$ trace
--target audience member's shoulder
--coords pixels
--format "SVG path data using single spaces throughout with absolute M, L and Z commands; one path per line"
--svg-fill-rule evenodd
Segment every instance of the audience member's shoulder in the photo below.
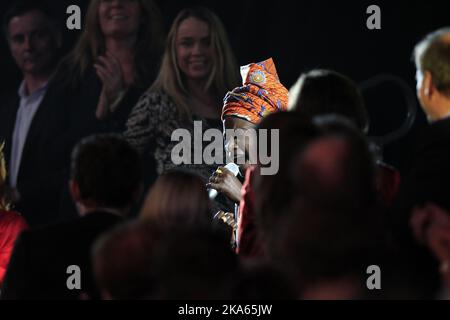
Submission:
M 116 215 L 106 213 L 100 213 L 98 214 L 90 214 L 83 217 L 72 219 L 67 221 L 63 221 L 35 227 L 24 230 L 21 234 L 20 241 L 24 245 L 30 245 L 34 247 L 41 247 L 52 248 L 72 244 L 74 239 L 80 240 L 84 238 L 90 239 L 94 235 L 104 231 L 116 225 L 124 219 Z
M 169 95 L 165 92 L 162 90 L 148 90 L 142 97 L 142 99 L 148 100 L 150 103 L 155 104 L 167 104 L 171 103 L 171 99 Z
M 26 238 L 26 239 L 31 241 L 32 238 L 34 241 L 38 239 L 53 239 L 58 236 L 61 235 L 67 236 L 67 230 L 71 228 L 72 221 L 68 222 L 62 222 L 52 223 L 40 226 L 36 226 L 25 230 L 22 234 L 22 238 Z
M 435 144 L 441 142 L 445 142 L 450 141 L 450 117 L 432 123 L 426 127 L 422 129 L 419 135 L 419 147 L 423 145 L 427 146 L 431 144 Z
M 68 56 L 63 57 L 59 62 L 52 78 L 52 85 L 63 85 L 68 84 L 68 75 L 69 75 L 74 71 L 73 69 L 72 62 L 72 58 L 69 54 Z
M 430 129 L 444 133 L 447 133 L 450 137 L 450 116 L 435 122 L 431 124 Z
M 174 102 L 168 94 L 161 90 L 149 90 L 142 95 L 140 99 L 136 108 L 142 111 L 144 109 L 150 112 L 172 112 L 176 111 L 176 108 Z
M 123 220 L 124 218 L 118 214 L 114 214 L 106 211 L 99 210 L 85 215 L 81 217 L 79 217 L 69 220 L 56 223 L 51 225 L 43 226 L 42 229 L 59 231 L 57 230 L 64 230 L 67 232 L 71 232 L 72 229 L 75 232 L 77 232 L 81 229 L 85 229 L 90 227 L 94 227 L 113 224 Z
M 119 214 L 117 214 L 105 211 L 99 210 L 100 211 L 93 212 L 73 221 L 73 224 L 87 225 L 108 224 L 114 224 L 118 222 L 122 221 L 125 219 Z
M 18 232 L 27 228 L 27 224 L 24 218 L 19 214 L 15 212 L 11 211 L 0 211 L 0 225 L 2 229 L 6 232 L 5 230 L 15 230 Z

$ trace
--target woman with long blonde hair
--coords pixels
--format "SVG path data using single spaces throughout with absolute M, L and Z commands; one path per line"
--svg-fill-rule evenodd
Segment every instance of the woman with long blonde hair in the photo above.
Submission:
M 221 115 L 223 96 L 238 84 L 238 70 L 224 26 L 218 17 L 211 11 L 203 7 L 195 7 L 182 10 L 175 19 L 171 27 L 167 40 L 161 68 L 156 80 L 148 92 L 144 94 L 131 113 L 127 123 L 127 128 L 124 134 L 127 140 L 143 154 L 154 156 L 157 166 L 157 173 L 161 174 L 178 166 L 171 161 L 171 152 L 175 144 L 171 139 L 172 132 L 177 129 L 186 129 L 192 133 L 194 126 L 194 121 L 202 121 L 202 129 L 216 128 L 222 129 Z M 213 168 L 203 165 L 183 166 L 200 174 L 206 182 Z
M 0 143 L 0 286 L 1 288 L 6 271 L 15 242 L 20 233 L 27 227 L 25 220 L 17 213 L 10 211 L 10 205 L 7 199 L 5 182 L 7 176 L 6 165 L 3 152 L 4 147 L 4 143 Z

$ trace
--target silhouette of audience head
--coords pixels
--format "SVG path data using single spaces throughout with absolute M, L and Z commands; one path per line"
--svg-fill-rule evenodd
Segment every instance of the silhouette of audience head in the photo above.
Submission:
M 320 123 L 321 137 L 312 142 L 301 156 L 300 166 L 296 169 L 299 175 L 298 180 L 305 189 L 309 199 L 315 198 L 322 205 L 326 205 L 328 200 L 330 207 L 335 209 L 347 207 L 364 209 L 367 205 L 372 205 L 375 201 L 375 163 L 365 138 L 351 123 L 338 117 L 332 117 L 327 119 L 319 119 L 314 122 Z M 316 181 L 309 187 L 306 181 Z M 303 189 L 297 191 L 301 193 Z
M 138 221 L 118 228 L 98 240 L 93 249 L 93 261 L 96 280 L 104 299 L 160 299 L 164 300 L 181 299 L 185 300 L 198 299 L 231 299 L 239 271 L 238 259 L 230 249 L 229 240 L 207 228 L 202 228 L 183 225 L 171 226 L 154 219 L 148 219 L 144 221 Z
M 140 213 L 140 218 L 145 219 L 149 218 L 158 219 L 171 223 L 178 223 L 190 225 L 207 225 L 212 223 L 212 218 L 209 199 L 206 187 L 201 178 L 191 173 L 180 171 L 171 171 L 160 176 L 150 190 Z
M 281 240 L 278 244 L 281 256 L 286 255 L 298 274 L 298 283 L 304 298 L 352 298 L 362 295 L 365 286 L 364 273 L 374 257 L 378 258 L 386 242 L 383 214 L 377 211 L 375 199 L 374 164 L 366 142 L 362 135 L 353 128 L 343 128 L 338 130 L 335 124 L 332 130 L 315 139 L 302 151 L 296 155 L 291 167 L 295 194 L 295 198 L 290 202 L 289 215 L 284 226 L 284 232 L 280 234 Z
M 163 234 L 164 230 L 156 221 L 147 220 L 134 222 L 119 227 L 99 238 L 93 247 L 92 255 L 93 257 L 93 267 L 95 278 L 103 299 L 150 299 L 154 297 L 158 288 L 158 279 L 154 265 L 154 251 Z
M 237 257 L 230 247 L 229 239 L 209 228 L 186 228 L 182 226 L 168 233 L 156 250 L 155 264 L 160 282 L 160 288 L 157 299 L 181 300 L 202 300 L 233 299 L 232 293 L 239 273 L 239 262 Z
M 261 229 L 261 239 L 268 250 L 274 246 L 272 242 L 278 239 L 278 229 L 287 213 L 289 202 L 296 194 L 292 179 L 292 174 L 290 169 L 295 155 L 299 152 L 313 139 L 319 135 L 319 130 L 312 122 L 309 117 L 299 113 L 281 112 L 270 115 L 261 121 L 257 128 L 264 130 L 278 130 L 279 134 L 279 142 L 273 147 L 269 142 L 268 149 L 270 154 L 279 153 L 279 172 L 275 175 L 261 175 L 257 170 L 254 180 L 254 201 L 258 227 Z M 271 251 L 267 253 L 271 256 Z
M 104 208 L 122 210 L 127 210 L 138 199 L 141 186 L 142 172 L 139 154 L 124 140 L 120 137 L 112 134 L 105 134 L 88 137 L 79 142 L 73 151 L 71 159 L 71 170 L 70 191 L 75 202 L 89 209 Z
M 270 263 L 259 261 L 247 261 L 243 266 L 238 281 L 237 281 L 233 298 L 240 300 L 287 300 L 297 298 L 296 293 L 287 275 L 283 269 L 277 267 Z
M 450 27 L 446 27 L 438 30 L 428 35 L 420 42 L 415 47 L 413 57 L 416 65 L 417 95 L 424 111 L 430 121 L 435 121 L 447 117 L 450 113 Z
M 339 73 L 333 71 L 316 69 L 306 73 L 302 74 L 294 86 L 290 90 L 289 110 L 300 112 L 311 117 L 328 114 L 335 114 L 344 116 L 351 120 L 362 132 L 367 133 L 369 128 L 369 119 L 362 95 L 356 84 L 349 78 Z

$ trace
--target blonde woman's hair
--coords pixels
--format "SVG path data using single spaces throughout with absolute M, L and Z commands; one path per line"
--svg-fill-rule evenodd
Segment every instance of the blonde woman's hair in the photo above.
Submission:
M 159 58 L 162 50 L 164 38 L 162 24 L 162 17 L 159 9 L 153 0 L 137 0 L 141 8 L 141 24 L 138 33 L 138 39 L 135 48 L 135 57 L 136 79 L 138 83 L 150 75 L 159 64 Z M 98 11 L 99 5 L 102 0 L 91 0 L 86 15 L 86 22 L 82 33 L 73 51 L 68 58 L 68 62 L 72 75 L 70 81 L 72 84 L 77 83 L 85 74 L 87 70 L 95 61 L 97 57 L 105 53 L 105 40 L 100 25 Z
M 183 10 L 178 14 L 173 23 L 169 32 L 162 61 L 162 65 L 157 78 L 149 90 L 156 91 L 163 91 L 171 97 L 181 112 L 186 115 L 191 116 L 188 101 L 189 93 L 186 87 L 184 78 L 180 70 L 177 59 L 176 50 L 176 42 L 177 34 L 180 24 L 187 19 L 192 17 L 204 22 L 209 26 L 211 41 L 214 50 L 212 71 L 206 83 L 205 90 L 212 92 L 222 97 L 229 91 L 236 87 L 239 83 L 239 74 L 235 58 L 230 45 L 226 31 L 221 21 L 216 14 L 204 7 L 194 7 Z
M 140 213 L 140 218 L 145 220 L 150 219 L 171 223 L 176 222 L 189 225 L 196 224 L 204 225 L 212 222 L 212 217 L 209 216 L 210 212 L 210 202 L 206 187 L 201 178 L 191 173 L 179 171 L 172 171 L 160 176 L 150 190 L 145 201 Z
M 4 143 L 0 143 L 0 210 L 8 211 L 10 209 L 10 205 L 7 201 L 5 195 L 6 176 L 7 176 L 6 164 L 3 151 L 4 149 L 5 143 L 3 142 Z

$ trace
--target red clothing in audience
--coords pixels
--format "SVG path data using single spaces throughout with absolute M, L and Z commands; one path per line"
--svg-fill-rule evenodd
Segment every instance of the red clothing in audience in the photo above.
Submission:
M 0 211 L 0 284 L 2 284 L 4 277 L 10 258 L 15 242 L 17 238 L 23 230 L 27 228 L 27 225 L 24 218 L 22 218 L 18 213 L 12 212 Z
M 258 257 L 263 256 L 263 249 L 260 242 L 256 223 L 256 219 L 254 207 L 254 195 L 252 185 L 252 178 L 255 171 L 255 167 L 252 167 L 246 170 L 246 178 L 242 188 L 242 199 L 239 207 L 238 222 L 238 240 L 237 253 L 243 257 Z

